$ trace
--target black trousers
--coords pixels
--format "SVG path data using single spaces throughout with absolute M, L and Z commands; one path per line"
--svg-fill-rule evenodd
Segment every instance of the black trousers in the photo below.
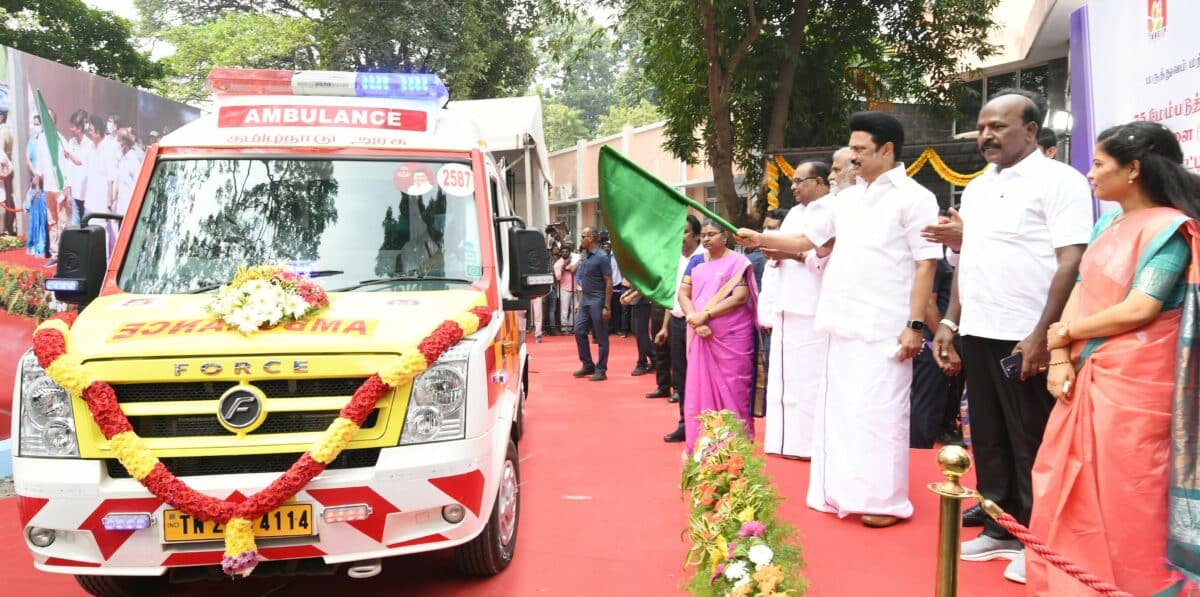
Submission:
M 606 373 L 609 353 L 609 336 L 608 329 L 602 317 L 603 304 L 601 299 L 593 299 L 582 303 L 575 314 L 574 331 L 580 361 L 584 369 L 593 369 L 599 373 Z M 598 359 L 594 363 L 591 357 L 588 337 L 589 331 L 595 336 L 599 344 Z
M 627 307 L 632 321 L 632 330 L 635 338 L 638 351 L 638 356 L 636 366 L 646 369 L 650 368 L 653 362 L 654 347 L 651 335 L 650 317 L 651 311 L 651 303 L 646 302 L 639 304 L 635 303 Z
M 944 374 L 933 358 L 932 350 L 922 350 L 914 360 L 913 382 L 911 388 L 910 447 L 927 449 L 933 447 L 936 439 L 944 432 L 954 429 L 956 425 L 964 383 L 964 376 L 948 376 Z
M 654 346 L 654 361 L 656 373 L 656 381 L 658 389 L 668 390 L 673 387 L 673 379 L 671 367 L 671 361 L 670 341 Z M 651 306 L 650 323 L 651 338 L 662 329 L 663 321 L 667 313 L 665 309 L 655 306 Z
M 962 355 L 968 393 L 972 445 L 979 491 L 1023 524 L 1028 526 L 1032 507 L 1031 468 L 1042 440 L 1049 414 L 1055 402 L 1046 387 L 1046 374 L 1042 374 L 1024 381 L 1006 379 L 999 363 L 1001 359 L 1010 355 L 1017 342 L 962 336 Z M 987 517 L 984 533 L 994 538 L 1010 538 L 1011 534 Z
M 560 331 L 558 296 L 557 286 L 547 294 L 544 300 L 543 323 L 543 328 L 548 332 L 556 333 Z
M 685 391 L 687 371 L 686 350 L 687 324 L 684 318 L 671 316 L 668 332 L 668 343 L 670 347 L 670 354 L 672 377 L 676 392 L 682 398 L 679 402 L 680 426 L 684 421 L 684 406 L 686 399 Z

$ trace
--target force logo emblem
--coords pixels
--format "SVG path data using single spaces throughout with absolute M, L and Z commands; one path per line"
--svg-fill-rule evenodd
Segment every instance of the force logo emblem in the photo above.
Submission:
M 231 388 L 222 395 L 218 402 L 217 418 L 221 425 L 231 432 L 239 435 L 243 435 L 251 432 L 258 428 L 266 418 L 266 395 L 256 387 L 248 385 L 238 385 Z

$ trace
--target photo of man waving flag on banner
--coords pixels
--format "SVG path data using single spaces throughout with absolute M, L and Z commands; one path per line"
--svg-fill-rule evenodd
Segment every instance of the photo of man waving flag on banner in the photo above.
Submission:
M 619 152 L 607 146 L 601 146 L 599 157 L 599 204 L 604 219 L 608 224 L 612 247 L 622 275 L 637 290 L 656 305 L 668 309 L 672 308 L 675 299 L 677 272 L 688 207 L 694 208 L 732 233 L 736 228 L 703 206 L 643 169 Z

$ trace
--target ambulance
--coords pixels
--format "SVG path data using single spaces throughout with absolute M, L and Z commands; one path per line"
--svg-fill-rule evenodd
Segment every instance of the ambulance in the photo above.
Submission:
M 359 579 L 378 574 L 383 558 L 450 548 L 462 573 L 483 576 L 500 573 L 514 557 L 520 512 L 518 441 L 523 433 L 529 369 L 522 314 L 531 299 L 548 293 L 552 280 L 543 237 L 515 215 L 503 175 L 472 120 L 448 107 L 448 91 L 436 75 L 218 69 L 210 73 L 213 112 L 165 136 L 147 154 L 122 216 L 88 213 L 82 226 L 63 232 L 59 269 L 46 288 L 81 311 L 66 333 L 66 350 L 91 379 L 107 382 L 139 443 L 186 486 L 206 496 L 237 504 L 267 488 L 318 442 L 356 392 L 388 362 L 413 351 L 445 321 L 482 308 L 487 323 L 443 352 L 415 378 L 380 398 L 336 458 L 281 506 L 251 521 L 259 559 L 252 575 L 336 573 Z M 39 571 L 72 575 L 94 595 L 140 595 L 171 592 L 170 584 L 222 575 L 223 525 L 156 498 L 122 463 L 84 401 L 55 382 L 30 351 L 20 361 L 13 401 L 14 476 L 23 539 Z M 247 335 L 212 314 L 214 294 L 244 267 L 273 266 L 321 285 L 330 302 L 314 316 Z

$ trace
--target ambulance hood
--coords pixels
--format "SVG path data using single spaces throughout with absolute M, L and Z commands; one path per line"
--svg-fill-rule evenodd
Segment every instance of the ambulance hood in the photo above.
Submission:
M 476 289 L 446 291 L 394 293 L 355 292 L 330 294 L 330 306 L 308 319 L 245 335 L 225 326 L 206 309 L 213 295 L 147 295 L 123 294 L 99 298 L 88 306 L 71 328 L 67 341 L 68 352 L 85 360 L 197 356 L 344 353 L 397 353 L 411 351 L 442 322 L 486 303 L 485 295 Z

